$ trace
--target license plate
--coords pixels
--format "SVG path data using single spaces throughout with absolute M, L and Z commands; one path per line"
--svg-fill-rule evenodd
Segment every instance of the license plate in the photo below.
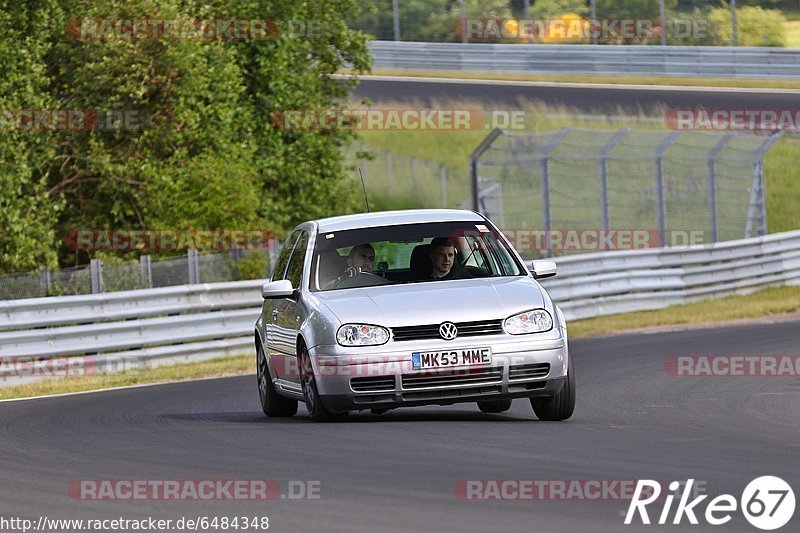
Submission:
M 416 352 L 412 353 L 412 369 L 417 370 L 433 368 L 444 368 L 464 366 L 475 366 L 490 365 L 492 361 L 490 348 L 478 348 L 447 350 L 430 352 Z

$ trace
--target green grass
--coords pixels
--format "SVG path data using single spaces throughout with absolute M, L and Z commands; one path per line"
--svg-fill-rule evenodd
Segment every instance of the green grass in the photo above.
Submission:
M 687 86 L 745 88 L 800 89 L 800 80 L 788 79 L 730 78 L 717 77 L 689 77 L 648 75 L 644 76 L 624 75 L 573 74 L 508 73 L 475 71 L 469 72 L 445 70 L 418 70 L 374 69 L 372 75 L 453 78 L 522 81 L 576 83 Z M 789 42 L 793 42 L 794 27 L 789 27 Z
M 746 296 L 740 295 L 674 306 L 662 310 L 614 315 L 569 322 L 570 339 L 617 333 L 668 325 L 710 324 L 716 322 L 783 314 L 800 311 L 800 287 L 777 287 L 759 291 Z M 253 354 L 201 362 L 112 374 L 57 379 L 20 386 L 0 388 L 0 399 L 22 398 L 145 384 L 183 381 L 193 379 L 255 374 Z M 255 383 L 255 377 L 252 381 L 254 404 L 256 400 Z
M 428 131 L 406 130 L 365 130 L 360 133 L 361 141 L 369 147 L 387 149 L 394 153 L 443 163 L 450 167 L 468 169 L 468 157 L 486 136 L 492 128 L 483 128 L 475 130 L 458 131 L 448 130 Z M 664 112 L 660 109 L 643 110 L 637 115 L 628 116 L 626 121 L 612 118 L 575 118 L 582 113 L 570 108 L 561 106 L 532 105 L 528 101 L 524 103 L 511 109 L 505 105 L 503 109 L 524 111 L 524 127 L 522 131 L 553 131 L 568 127 L 591 129 L 614 129 L 624 127 L 631 127 L 643 129 L 665 129 L 663 122 L 649 120 Z M 480 109 L 485 106 L 477 102 L 466 100 L 443 100 L 426 104 L 410 101 L 400 103 L 387 101 L 375 106 L 382 109 L 403 108 L 468 109 Z M 613 114 L 622 118 L 626 114 L 621 108 Z
M 119 373 L 69 377 L 61 379 L 54 379 L 23 385 L 7 387 L 0 387 L 0 400 L 7 399 L 49 395 L 128 386 L 143 384 L 172 382 L 211 377 L 219 377 L 249 374 L 255 375 L 255 357 L 253 355 L 221 358 L 195 363 L 187 363 L 170 366 L 127 371 Z
M 787 39 L 786 48 L 800 48 L 800 20 L 793 20 L 787 22 Z
M 765 159 L 766 190 L 767 204 L 768 230 L 772 233 L 788 231 L 800 228 L 800 139 L 784 137 L 780 142 L 767 152 Z
M 708 299 L 694 303 L 673 306 L 660 310 L 620 314 L 570 322 L 569 327 L 570 337 L 575 338 L 601 335 L 624 331 L 671 325 L 711 324 L 716 322 L 776 315 L 800 311 L 800 287 L 776 287 L 762 290 L 748 295 L 738 295 L 715 299 Z

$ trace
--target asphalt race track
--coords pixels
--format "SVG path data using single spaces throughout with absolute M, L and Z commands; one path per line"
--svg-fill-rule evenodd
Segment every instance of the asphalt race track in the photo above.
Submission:
M 418 79 L 414 81 L 388 78 L 369 77 L 360 82 L 354 93 L 358 98 L 368 97 L 375 102 L 393 101 L 404 102 L 418 102 L 422 105 L 431 105 L 436 101 L 451 99 L 462 99 L 479 103 L 489 109 L 514 109 L 522 102 L 540 102 L 571 107 L 586 113 L 615 114 L 622 111 L 653 114 L 658 107 L 686 109 L 703 107 L 709 109 L 736 110 L 758 110 L 797 109 L 800 98 L 800 91 L 729 89 L 698 89 L 674 87 L 659 89 L 651 87 L 626 88 L 622 86 L 587 87 L 574 84 L 535 84 L 513 83 L 491 84 L 474 80 L 463 82 L 456 80 L 435 82 Z
M 473 404 L 392 411 L 384 415 L 356 414 L 343 424 L 313 424 L 302 411 L 292 419 L 267 419 L 259 412 L 255 376 L 198 381 L 46 399 L 0 403 L 0 518 L 171 518 L 207 516 L 268 516 L 271 531 L 673 531 L 754 531 L 738 510 L 726 526 L 664 526 L 622 525 L 628 501 L 466 501 L 453 495 L 459 480 L 634 480 L 647 477 L 667 482 L 692 478 L 703 481 L 710 497 L 728 492 L 738 499 L 749 481 L 763 475 L 779 475 L 797 491 L 800 486 L 800 379 L 796 377 L 675 377 L 664 370 L 665 361 L 671 355 L 798 355 L 798 322 L 578 340 L 572 342 L 578 386 L 578 407 L 571 421 L 556 423 L 537 422 L 527 401 L 517 400 L 509 413 L 482 415 Z M 319 499 L 254 501 L 83 501 L 67 494 L 70 481 L 88 479 L 184 480 L 275 479 L 286 497 L 290 481 L 318 481 Z M 800 510 L 781 531 L 797 531 Z M 659 502 L 650 515 L 655 522 L 662 510 Z

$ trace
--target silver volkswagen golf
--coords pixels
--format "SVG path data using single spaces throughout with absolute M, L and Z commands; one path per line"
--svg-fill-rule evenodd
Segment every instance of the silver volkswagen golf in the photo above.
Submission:
M 509 410 L 513 398 L 529 398 L 535 415 L 542 420 L 565 420 L 574 413 L 575 379 L 564 316 L 536 280 L 557 274 L 553 261 L 535 261 L 530 272 L 509 242 L 487 218 L 474 212 L 458 210 L 410 210 L 351 215 L 306 222 L 296 227 L 285 241 L 269 281 L 262 286 L 263 308 L 255 326 L 258 388 L 263 412 L 270 417 L 294 416 L 300 401 L 304 401 L 312 420 L 331 421 L 343 418 L 349 411 L 369 409 L 378 414 L 397 407 L 475 402 L 482 412 L 497 413 Z

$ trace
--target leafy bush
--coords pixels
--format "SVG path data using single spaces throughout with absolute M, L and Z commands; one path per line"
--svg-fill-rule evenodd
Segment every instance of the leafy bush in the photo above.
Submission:
M 583 0 L 537 0 L 531 8 L 530 13 L 530 18 L 556 18 L 566 14 L 576 14 L 585 17 L 589 15 L 589 9 Z
M 652 19 L 660 17 L 659 2 L 654 0 L 597 0 L 596 4 L 597 18 L 648 18 Z M 665 0 L 666 7 L 670 9 L 676 6 L 678 0 Z
M 136 123 L 124 128 L 99 128 L 77 131 L 20 131 L 12 125 L 0 137 L 0 272 L 29 270 L 56 264 L 58 238 L 75 228 L 178 229 L 290 227 L 303 220 L 354 211 L 359 191 L 345 175 L 342 147 L 356 136 L 352 130 L 309 131 L 281 127 L 271 120 L 273 114 L 289 110 L 327 110 L 339 108 L 356 81 L 331 76 L 345 65 L 357 73 L 367 72 L 370 62 L 365 35 L 347 27 L 344 19 L 356 9 L 356 0 L 329 0 L 323 3 L 257 0 L 241 0 L 232 8 L 230 2 L 219 0 L 38 0 L 34 1 L 0 0 L 0 61 L 5 71 L 0 83 L 0 110 L 90 110 L 134 114 Z M 106 19 L 230 19 L 233 14 L 239 19 L 269 19 L 281 22 L 280 31 L 269 39 L 181 39 L 81 38 L 82 21 Z M 286 30 L 293 21 L 320 21 L 309 31 Z M 62 265 L 86 260 L 61 248 Z
M 781 47 L 786 45 L 787 38 L 786 29 L 786 20 L 782 13 L 776 10 L 766 10 L 760 7 L 743 7 L 737 10 L 737 34 L 739 46 L 758 46 Z M 708 13 L 708 18 L 714 37 L 714 44 L 721 45 L 729 45 L 733 42 L 732 21 L 732 15 L 728 7 L 712 8 Z

